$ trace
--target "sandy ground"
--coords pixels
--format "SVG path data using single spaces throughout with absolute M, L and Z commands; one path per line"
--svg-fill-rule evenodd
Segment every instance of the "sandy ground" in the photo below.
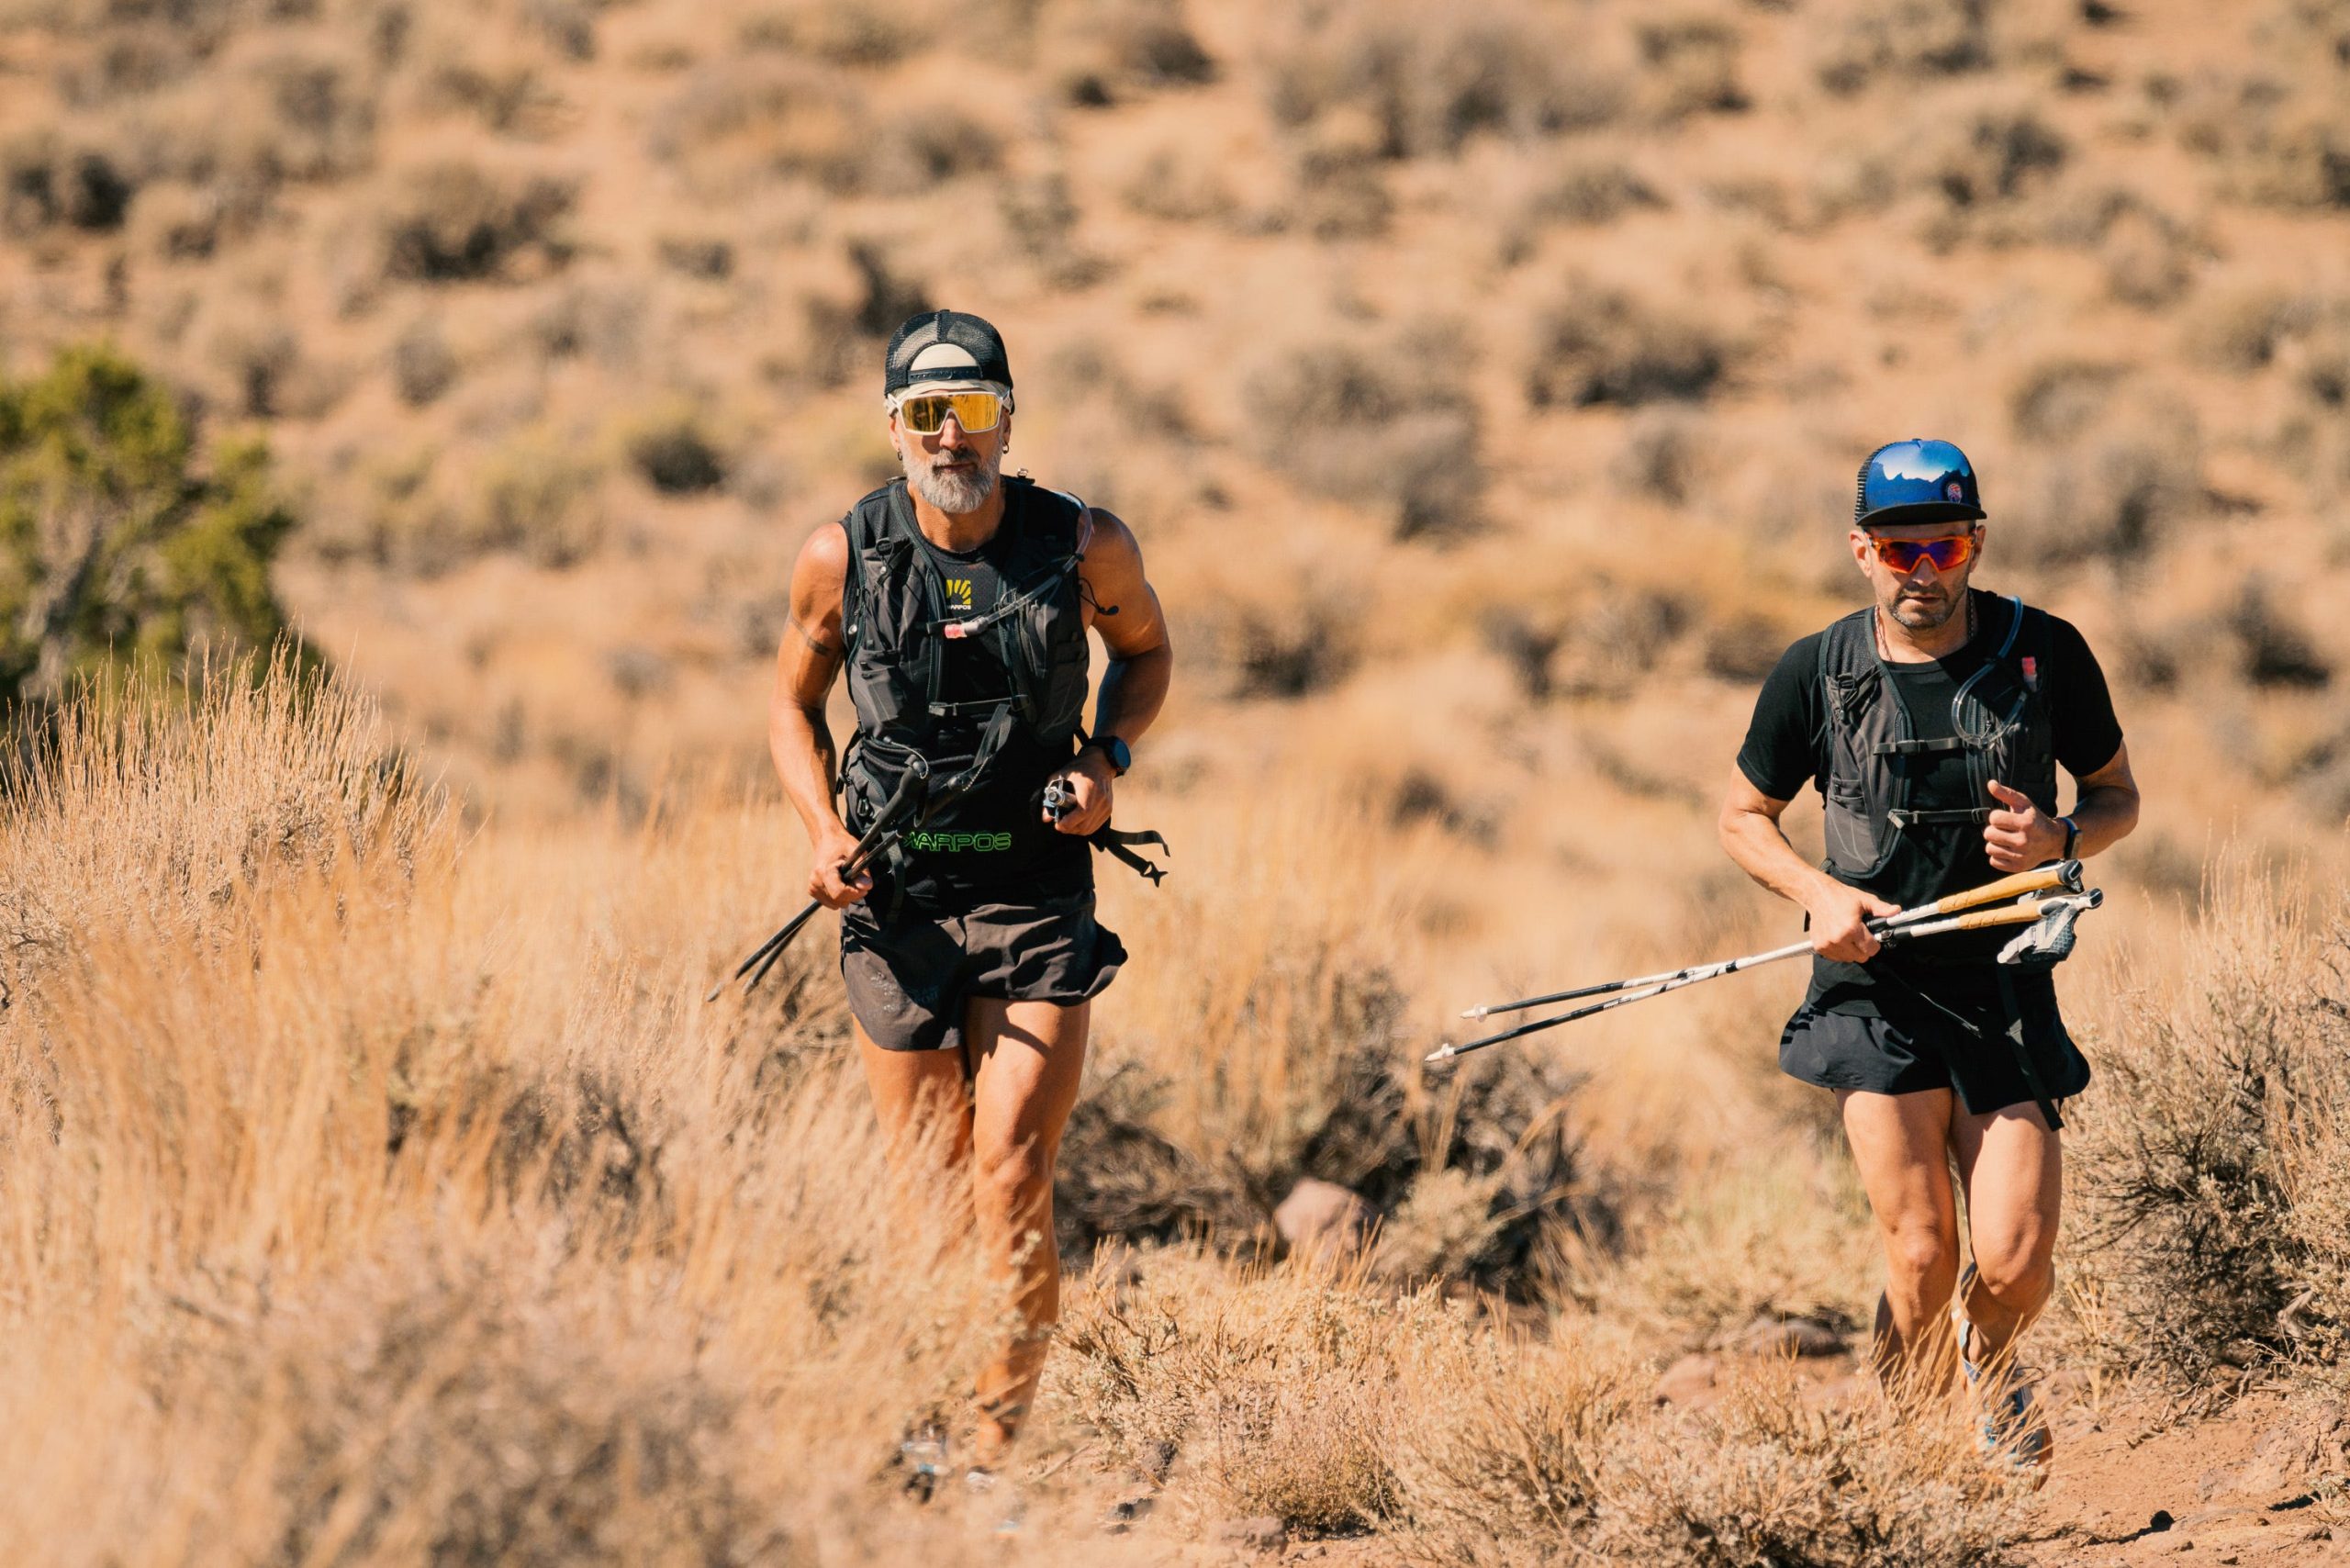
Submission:
M 2350 1528 L 2328 1523 L 2324 1489 L 2330 1479 L 2336 1518 L 2342 1506 L 2341 1459 L 2350 1441 L 2350 1405 L 2294 1401 L 2256 1390 L 2220 1415 L 2200 1420 L 2172 1419 L 2157 1402 L 2127 1399 L 2096 1412 L 2058 1388 L 2043 1392 L 2061 1410 L 2054 1422 L 2057 1446 L 2036 1532 L 2020 1547 L 2020 1561 L 2042 1568 L 2128 1568 L 2174 1560 L 2185 1564 L 2264 1564 L 2285 1568 L 2350 1563 Z M 1211 1531 L 1208 1540 L 1177 1551 L 1184 1562 L 1310 1562 L 1345 1568 L 1390 1561 L 1384 1544 L 1366 1540 L 1289 1540 L 1237 1520 Z M 1695 1410 L 1712 1403 L 1728 1358 L 1692 1355 L 1674 1364 L 1659 1381 L 1658 1398 Z M 1803 1361 L 1806 1386 L 1822 1402 L 1864 1395 L 1863 1368 L 1847 1354 Z M 1135 1526 L 1137 1534 L 1157 1533 L 1147 1517 Z
M 2350 1564 L 2350 1529 L 2327 1524 L 2318 1488 L 2331 1478 L 2339 1498 L 2341 1446 L 2350 1432 L 2350 1408 L 2288 1404 L 2274 1395 L 2255 1393 L 2214 1419 L 2157 1427 L 2159 1411 L 2126 1406 L 2098 1418 L 2076 1409 L 2058 1424 L 2060 1446 L 2044 1499 L 2048 1534 L 2026 1554 L 2035 1564 L 2140 1565 L 2177 1556 L 2193 1563 Z

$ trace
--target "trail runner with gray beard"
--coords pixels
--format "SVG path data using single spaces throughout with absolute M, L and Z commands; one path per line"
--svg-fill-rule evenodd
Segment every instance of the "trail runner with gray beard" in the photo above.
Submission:
M 968 1215 L 990 1266 L 1013 1293 L 1021 1325 L 979 1377 L 970 1484 L 990 1487 L 1036 1388 L 1058 1313 L 1059 1271 L 1052 1214 L 1053 1167 L 1080 1081 L 1091 1003 L 1127 956 L 1095 914 L 1091 844 L 1121 853 L 1109 830 L 1116 782 L 1166 698 L 1173 661 L 1166 626 L 1133 532 L 1113 513 L 1002 472 L 1013 432 L 1013 382 L 1001 334 L 975 315 L 940 309 L 913 316 L 894 333 L 884 360 L 887 432 L 905 472 L 811 537 L 797 559 L 769 712 L 774 767 L 814 849 L 808 892 L 842 914 L 841 961 L 865 1074 L 901 1178 L 930 1178 L 909 1163 L 918 1148 L 944 1154 L 948 1185 L 906 1194 Z M 847 872 L 859 835 L 909 770 L 926 764 L 933 790 L 957 777 L 970 782 L 870 869 Z M 845 671 L 858 723 L 840 759 L 824 714 L 833 682 Z M 1090 735 L 1081 735 L 1091 628 L 1108 650 Z
M 1816 957 L 1810 991 L 1781 1036 L 1782 1070 L 1832 1092 L 1881 1235 L 1889 1275 L 1874 1325 L 1874 1362 L 1888 1386 L 1915 1396 L 1947 1387 L 1953 1350 L 1981 1409 L 1985 1449 L 2006 1463 L 2045 1466 L 2050 1437 L 2011 1359 L 2015 1343 L 2052 1294 L 2062 1171 L 2058 1105 L 2087 1086 L 2091 1070 L 2064 1027 L 2051 976 L 1995 962 L 2007 932 L 1990 930 L 1884 950 L 1863 921 L 2059 858 L 2087 858 L 2118 843 L 2136 825 L 2141 800 L 2103 675 L 2081 633 L 2043 610 L 1970 587 L 1986 539 L 1975 473 L 1949 442 L 1910 439 L 1880 448 L 1862 465 L 1849 548 L 1874 603 L 1787 649 L 1762 690 L 1718 823 L 1723 847 L 1756 881 L 1805 908 Z M 1807 782 L 1824 797 L 1827 864 L 1814 868 L 1789 846 L 1779 818 Z M 1961 1274 L 1959 1219 L 1950 1185 L 1955 1161 L 1974 1262 Z M 2059 812 L 2058 766 L 2076 779 L 2073 811 Z

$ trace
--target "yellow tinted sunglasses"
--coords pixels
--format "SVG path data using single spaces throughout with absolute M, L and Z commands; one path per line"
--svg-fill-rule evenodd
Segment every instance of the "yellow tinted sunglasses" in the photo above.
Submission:
M 898 414 L 908 429 L 922 435 L 936 434 L 950 412 L 965 433 L 980 433 L 995 429 L 1002 414 L 1002 398 L 990 391 L 958 391 L 951 392 L 907 394 L 898 403 Z

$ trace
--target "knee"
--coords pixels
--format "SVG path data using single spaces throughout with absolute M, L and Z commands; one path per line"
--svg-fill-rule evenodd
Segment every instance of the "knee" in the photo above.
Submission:
M 979 1203 L 990 1212 L 1024 1217 L 1034 1213 L 1049 1201 L 1056 1150 L 1031 1141 L 1016 1148 L 979 1150 L 973 1175 Z
M 1976 1287 L 1988 1293 L 2001 1306 L 2012 1311 L 2031 1311 L 2042 1305 L 2053 1289 L 2053 1274 L 2051 1249 L 2041 1244 L 2036 1237 L 2001 1239 L 1987 1246 L 1978 1244 L 1975 1260 Z
M 1886 1238 L 1888 1268 L 1897 1280 L 1919 1287 L 1930 1287 L 1938 1279 L 1943 1282 L 1942 1290 L 1947 1291 L 1948 1282 L 1954 1280 L 1957 1267 L 1957 1238 L 1951 1230 L 1931 1221 L 1897 1226 Z

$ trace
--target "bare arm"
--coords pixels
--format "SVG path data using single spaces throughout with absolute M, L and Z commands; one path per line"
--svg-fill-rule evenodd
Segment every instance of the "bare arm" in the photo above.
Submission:
M 1159 601 L 1146 576 L 1138 543 L 1123 520 L 1097 509 L 1094 512 L 1094 533 L 1082 570 L 1087 591 L 1089 624 L 1101 634 L 1111 657 L 1101 682 L 1092 733 L 1098 739 L 1114 735 L 1131 745 L 1147 730 L 1161 709 L 1171 680 L 1172 651 Z
M 842 596 L 848 562 L 847 538 L 838 523 L 821 528 L 804 545 L 793 567 L 787 622 L 780 643 L 768 716 L 769 752 L 784 792 L 800 819 L 815 855 L 809 883 L 810 895 L 835 909 L 858 901 L 871 889 L 868 876 L 843 879 L 839 868 L 851 857 L 856 843 L 833 805 L 838 755 L 825 717 L 825 702 L 843 663 Z
M 1896 905 L 1839 881 L 1807 862 L 1786 839 L 1778 821 L 1789 802 L 1763 795 L 1740 769 L 1734 768 L 1731 785 L 1717 823 L 1721 846 L 1740 868 L 1760 884 L 1807 910 L 1812 945 L 1823 956 L 1844 962 L 1863 962 L 1879 949 L 1878 940 L 1864 928 L 1866 918 L 1896 913 Z
M 1092 509 L 1092 534 L 1080 569 L 1089 624 L 1100 633 L 1111 658 L 1100 683 L 1092 734 L 1097 741 L 1115 737 L 1131 745 L 1147 731 L 1162 708 L 1171 679 L 1173 655 L 1159 600 L 1147 577 L 1139 546 L 1128 526 L 1112 512 Z M 1066 773 L 1077 796 L 1078 808 L 1057 824 L 1063 833 L 1091 834 L 1111 820 L 1114 774 L 1104 753 L 1089 747 L 1074 760 Z

